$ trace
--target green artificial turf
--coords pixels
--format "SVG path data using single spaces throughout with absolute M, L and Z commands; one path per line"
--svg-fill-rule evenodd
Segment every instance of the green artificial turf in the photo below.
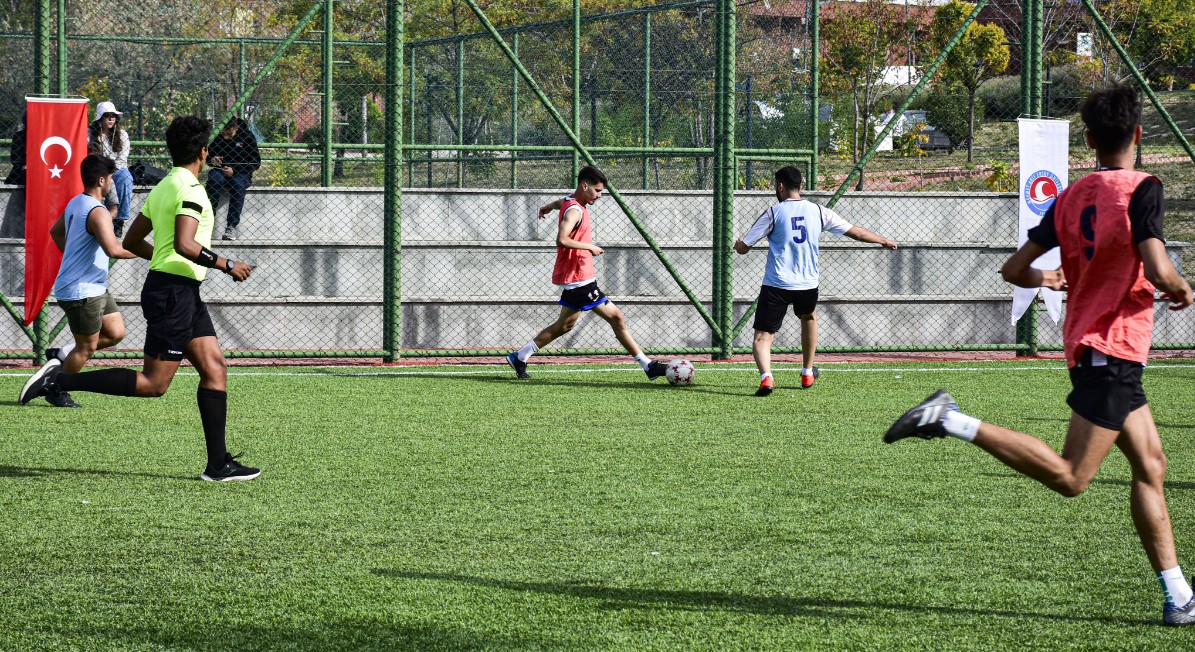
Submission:
M 356 369 L 233 369 L 230 376 L 229 447 L 265 473 L 253 482 L 221 484 L 196 481 L 204 462 L 192 373 L 184 372 L 163 399 L 128 399 L 76 394 L 83 411 L 0 403 L 0 650 L 401 650 L 405 649 L 784 650 L 1178 650 L 1195 648 L 1195 631 L 1160 628 L 1161 593 L 1128 517 L 1129 468 L 1115 450 L 1088 491 L 1077 499 L 1060 498 L 957 439 L 881 444 L 880 436 L 895 417 L 939 387 L 949 387 L 968 413 L 1060 443 L 1069 416 L 1066 373 L 1060 362 L 1028 363 L 827 365 L 814 389 L 800 392 L 792 367 L 777 371 L 778 392 L 765 400 L 751 397 L 758 378 L 750 366 L 698 365 L 697 384 L 685 389 L 647 381 L 635 366 L 531 367 L 532 381 L 515 381 L 507 367 Z M 1168 492 L 1181 560 L 1195 570 L 1195 365 L 1158 363 L 1144 377 L 1170 461 Z M 24 375 L 0 373 L 0 396 L 16 397 Z

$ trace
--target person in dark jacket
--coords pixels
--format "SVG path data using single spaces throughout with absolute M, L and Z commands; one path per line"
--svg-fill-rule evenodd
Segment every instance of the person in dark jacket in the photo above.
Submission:
M 208 149 L 207 165 L 211 168 L 205 188 L 213 209 L 217 208 L 221 191 L 227 187 L 229 194 L 228 212 L 225 229 L 222 236 L 222 240 L 235 240 L 238 236 L 238 228 L 247 188 L 251 185 L 252 175 L 260 166 L 261 160 L 256 140 L 245 122 L 235 117 L 212 142 Z
M 4 179 L 4 183 L 14 185 L 25 185 L 26 179 L 26 155 L 27 113 L 22 119 L 22 126 L 13 136 L 10 149 L 12 168 L 8 176 Z

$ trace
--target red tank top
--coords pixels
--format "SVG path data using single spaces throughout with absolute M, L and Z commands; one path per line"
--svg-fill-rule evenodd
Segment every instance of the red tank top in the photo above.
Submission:
M 1054 225 L 1061 251 L 1062 265 L 1068 284 L 1067 311 L 1063 331 L 1065 353 L 1069 367 L 1074 367 L 1085 348 L 1090 347 L 1108 355 L 1145 364 L 1151 343 L 1153 320 L 1154 286 L 1144 277 L 1142 257 L 1134 240 L 1128 210 L 1130 199 L 1139 184 L 1152 175 L 1129 170 L 1106 170 L 1086 175 L 1061 193 L 1054 206 Z
M 593 253 L 588 250 L 558 247 L 556 260 L 551 281 L 556 285 L 564 285 L 596 278 L 596 272 Z M 572 207 L 579 207 L 581 211 L 581 219 L 569 236 L 574 239 L 586 243 L 592 243 L 592 225 L 588 209 L 570 196 L 562 203 L 558 218 L 558 227 L 566 212 Z

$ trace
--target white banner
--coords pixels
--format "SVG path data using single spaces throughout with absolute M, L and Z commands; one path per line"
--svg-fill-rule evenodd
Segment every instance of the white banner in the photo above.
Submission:
M 1018 248 L 1026 242 L 1029 229 L 1035 227 L 1068 183 L 1068 156 L 1069 122 L 1058 120 L 1019 119 L 1020 185 Z M 1016 288 L 1014 292 L 1011 321 L 1015 324 L 1028 309 L 1040 290 L 1049 315 L 1057 323 L 1061 317 L 1063 293 L 1045 288 Z M 1056 247 L 1034 261 L 1033 267 L 1043 270 L 1054 270 L 1061 266 L 1060 251 Z

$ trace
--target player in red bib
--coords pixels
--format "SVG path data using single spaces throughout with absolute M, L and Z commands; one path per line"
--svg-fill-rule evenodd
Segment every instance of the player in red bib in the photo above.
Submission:
M 1178 564 L 1164 488 L 1166 457 L 1140 380 L 1152 338 L 1155 287 L 1175 311 L 1192 305 L 1192 289 L 1168 259 L 1162 234 L 1163 195 L 1161 182 L 1151 175 L 1133 171 L 1135 145 L 1141 140 L 1140 105 L 1135 90 L 1117 85 L 1090 95 L 1081 107 L 1088 145 L 1096 150 L 1100 167 L 1064 190 L 1023 245 L 1002 267 L 1006 281 L 1027 288 L 1046 287 L 1069 292 L 1063 336 L 1072 389 L 1067 399 L 1072 415 L 1061 456 L 1041 440 L 966 416 L 944 389 L 904 414 L 884 435 L 889 443 L 908 437 L 934 438 L 948 435 L 972 442 L 1017 471 L 1068 497 L 1082 494 L 1115 444 L 1128 459 L 1132 471 L 1131 514 L 1141 542 L 1164 592 L 1163 624 L 1174 626 L 1195 625 L 1195 598 Z M 1031 263 L 1056 245 L 1061 249 L 1062 269 L 1049 271 L 1034 269 Z
M 559 318 L 520 349 L 508 355 L 507 360 L 519 379 L 531 378 L 527 371 L 527 360 L 542 348 L 573 329 L 583 312 L 592 310 L 609 323 L 617 339 L 642 367 L 650 380 L 664 376 L 666 365 L 650 359 L 642 352 L 628 329 L 624 315 L 597 286 L 594 257 L 602 255 L 603 249 L 593 243 L 592 223 L 588 208 L 600 198 L 608 183 L 605 176 L 597 167 L 587 166 L 579 170 L 576 190 L 569 196 L 540 208 L 541 219 L 553 210 L 559 209 L 556 260 L 551 281 L 561 289 Z

